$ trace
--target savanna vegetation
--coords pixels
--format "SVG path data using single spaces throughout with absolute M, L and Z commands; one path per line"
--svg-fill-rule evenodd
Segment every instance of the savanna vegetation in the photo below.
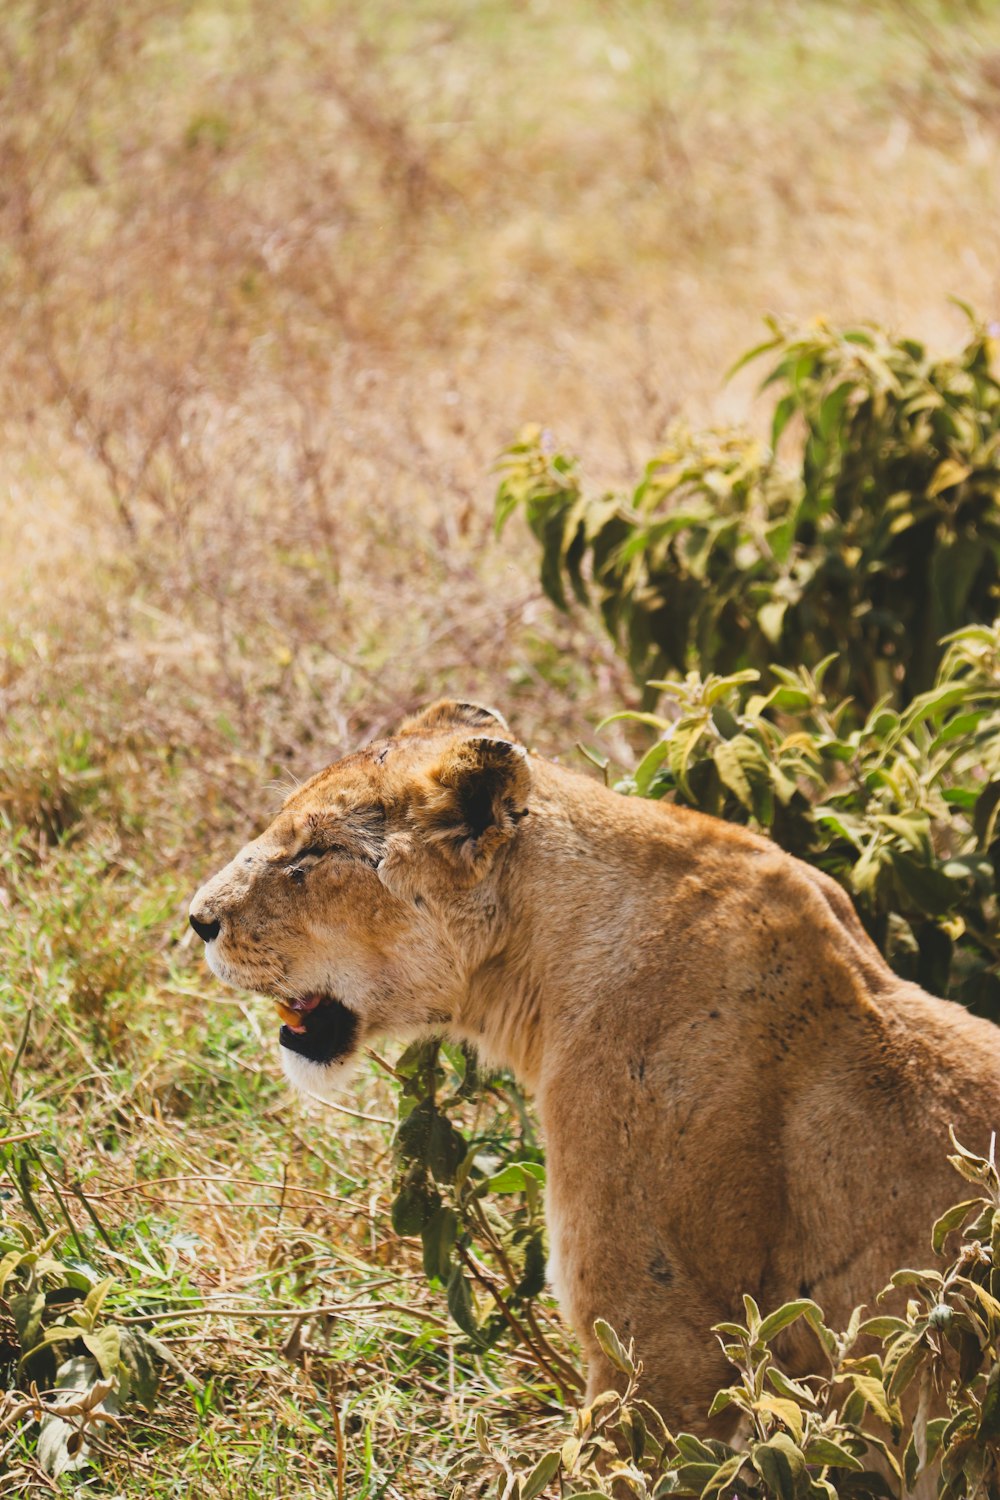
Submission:
M 984 1142 L 956 1154 L 975 1194 L 937 1233 L 905 1320 L 868 1329 L 883 1352 L 851 1352 L 860 1327 L 830 1332 L 814 1306 L 756 1310 L 726 1329 L 753 1438 L 743 1457 L 660 1432 L 633 1392 L 574 1418 L 575 1352 L 543 1287 L 542 1144 L 511 1080 L 480 1078 L 461 1052 L 371 1055 L 353 1095 L 337 1108 L 291 1099 L 278 1073 L 271 1008 L 212 982 L 185 927 L 189 893 L 275 804 L 285 786 L 442 692 L 496 702 L 539 750 L 570 756 L 578 742 L 629 792 L 672 796 L 757 825 L 841 878 L 896 967 L 996 1015 L 996 367 L 989 333 L 945 300 L 956 293 L 987 317 L 996 300 L 1000 20 L 990 5 L 658 3 L 314 3 L 10 0 L 0 14 L 0 1348 L 0 1494 L 376 1497 L 607 1493 L 595 1456 L 611 1441 L 633 1493 L 863 1493 L 869 1455 L 882 1443 L 909 1477 L 944 1452 L 949 1495 L 996 1487 L 997 1174 Z M 830 1380 L 793 1390 L 768 1360 L 768 1339 L 790 1317 L 809 1317 L 830 1357 Z M 939 1367 L 948 1346 L 961 1360 L 950 1413 L 904 1430 L 899 1397 Z M 724 383 L 771 311 L 775 344 Z M 499 537 L 494 534 L 492 465 L 503 448 Z

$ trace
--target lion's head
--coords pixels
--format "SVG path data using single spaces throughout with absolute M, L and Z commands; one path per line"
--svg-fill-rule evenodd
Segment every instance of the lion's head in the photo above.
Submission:
M 447 1025 L 461 1007 L 472 972 L 487 962 L 499 936 L 501 920 L 491 878 L 526 812 L 531 776 L 526 750 L 511 735 L 501 715 L 477 705 L 444 701 L 405 723 L 396 737 L 371 744 L 316 775 L 290 795 L 270 826 L 199 890 L 190 905 L 190 924 L 204 941 L 209 966 L 227 984 L 267 994 L 276 1001 L 281 1018 L 281 1058 L 290 1080 L 310 1092 L 325 1094 L 342 1085 L 349 1065 L 365 1042 L 379 1033 L 410 1034 Z

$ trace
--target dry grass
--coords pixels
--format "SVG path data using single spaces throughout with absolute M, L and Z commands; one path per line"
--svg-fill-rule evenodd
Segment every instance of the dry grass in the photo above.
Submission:
M 8 1077 L 7 1132 L 37 1131 L 64 1185 L 80 1180 L 104 1229 L 70 1195 L 68 1213 L 92 1258 L 121 1277 L 119 1310 L 196 1297 L 197 1311 L 162 1322 L 175 1354 L 161 1410 L 113 1443 L 96 1486 L 110 1494 L 439 1496 L 479 1408 L 524 1419 L 533 1399 L 508 1393 L 531 1376 L 512 1355 L 470 1356 L 387 1222 L 389 1127 L 288 1099 L 261 1008 L 222 995 L 200 968 L 183 930 L 185 899 L 202 875 L 275 804 L 275 791 L 443 690 L 497 701 L 541 749 L 564 752 L 630 690 L 618 663 L 585 622 L 557 619 L 541 599 L 526 538 L 491 539 L 491 461 L 523 420 L 544 420 L 609 483 L 630 473 L 679 409 L 697 420 L 752 415 L 749 384 L 719 380 L 768 312 L 881 320 L 935 340 L 954 337 L 953 292 L 990 314 L 998 302 L 1000 23 L 991 7 L 705 1 L 675 8 L 646 0 L 496 3 L 207 0 L 10 0 L 0 16 L 0 649 L 0 1051 Z M 0 1491 L 48 1493 L 26 1422 Z M 364 1114 L 393 1115 L 392 1084 L 373 1066 L 353 1102 Z M 303 1307 L 340 1306 L 299 1325 Z

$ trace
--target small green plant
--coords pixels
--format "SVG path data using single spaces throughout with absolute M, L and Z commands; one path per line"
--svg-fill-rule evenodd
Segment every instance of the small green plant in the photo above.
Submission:
M 16 1184 L 27 1216 L 0 1228 L 0 1325 L 9 1387 L 18 1395 L 13 1410 L 4 1411 L 4 1429 L 24 1430 L 38 1423 L 36 1455 L 41 1467 L 53 1477 L 94 1463 L 109 1439 L 123 1430 L 118 1414 L 133 1402 L 151 1411 L 155 1408 L 159 1371 L 151 1343 L 139 1329 L 119 1323 L 114 1316 L 114 1279 L 99 1277 L 82 1253 L 84 1248 L 67 1215 L 64 1227 L 49 1228 L 38 1201 L 39 1173 L 62 1208 L 59 1189 L 34 1147 L 15 1138 L 0 1144 L 0 1164 L 7 1179 Z M 68 1233 L 76 1240 L 75 1253 L 60 1248 Z
M 745 1322 L 723 1322 L 714 1329 L 737 1378 L 717 1393 L 706 1416 L 738 1413 L 745 1436 L 738 1445 L 685 1433 L 674 1435 L 642 1397 L 642 1367 L 632 1342 L 626 1349 L 607 1323 L 595 1324 L 597 1338 L 621 1378 L 619 1391 L 607 1391 L 575 1414 L 570 1434 L 538 1458 L 514 1457 L 480 1419 L 476 1451 L 461 1463 L 453 1500 L 473 1492 L 463 1487 L 471 1476 L 499 1475 L 493 1493 L 505 1500 L 531 1500 L 544 1494 L 588 1500 L 625 1494 L 648 1500 L 677 1495 L 746 1500 L 884 1500 L 912 1487 L 924 1472 L 936 1472 L 938 1500 L 965 1500 L 996 1495 L 1000 1477 L 1000 1185 L 993 1153 L 980 1157 L 956 1143 L 952 1163 L 978 1194 L 948 1210 L 933 1226 L 932 1245 L 938 1256 L 954 1234 L 962 1241 L 946 1270 L 899 1269 L 879 1297 L 908 1298 L 903 1315 L 878 1314 L 863 1321 L 863 1308 L 855 1309 L 843 1334 L 828 1328 L 821 1308 L 810 1299 L 795 1299 L 763 1317 L 752 1297 L 744 1296 Z M 776 1348 L 784 1331 L 801 1319 L 814 1333 L 822 1373 L 793 1380 L 783 1372 Z M 901 1400 L 915 1387 L 917 1400 Z
M 700 433 L 676 426 L 630 496 L 587 496 L 574 458 L 550 450 L 540 427 L 527 428 L 502 457 L 496 513 L 498 530 L 520 510 L 542 548 L 541 581 L 551 600 L 566 609 L 568 589 L 584 604 L 594 602 L 639 681 L 693 669 L 723 674 L 771 665 L 812 667 L 836 652 L 830 687 L 866 711 L 889 692 L 905 703 L 935 680 L 940 638 L 960 627 L 994 618 L 1000 574 L 1000 386 L 992 368 L 993 342 L 986 329 L 973 322 L 970 340 L 955 358 L 933 359 L 916 340 L 892 338 L 876 328 L 833 329 L 820 322 L 801 335 L 771 324 L 772 336 L 742 359 L 778 356 L 763 385 L 778 390 L 769 448 L 743 432 Z M 778 444 L 788 428 L 800 439 L 794 464 L 778 458 Z
M 396 1148 L 399 1170 L 398 1189 L 391 1212 L 396 1233 L 421 1236 L 424 1272 L 431 1282 L 445 1287 L 449 1312 L 475 1349 L 486 1349 L 509 1336 L 530 1355 L 542 1380 L 563 1395 L 583 1388 L 579 1375 L 542 1328 L 536 1301 L 544 1287 L 546 1261 L 542 1197 L 546 1171 L 523 1100 L 511 1080 L 492 1085 L 491 1111 L 469 1108 L 485 1087 L 472 1058 L 461 1049 L 431 1041 L 411 1045 L 395 1067 L 402 1082 Z M 460 1127 L 471 1111 L 471 1142 Z

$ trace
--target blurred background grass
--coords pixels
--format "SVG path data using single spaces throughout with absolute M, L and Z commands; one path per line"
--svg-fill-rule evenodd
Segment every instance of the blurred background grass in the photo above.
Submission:
M 495 701 L 542 751 L 568 753 L 604 710 L 635 699 L 621 665 L 588 621 L 558 617 L 542 599 L 525 534 L 492 540 L 492 462 L 524 420 L 545 422 L 562 448 L 588 452 L 593 484 L 623 482 L 673 418 L 754 420 L 751 374 L 723 386 L 722 372 L 757 335 L 763 313 L 875 320 L 949 346 L 963 326 L 950 293 L 991 317 L 998 303 L 1000 6 L 976 4 L 608 0 L 410 0 L 213 0 L 6 0 L 0 15 L 0 1035 L 7 1133 L 29 1132 L 61 1185 L 83 1184 L 102 1229 L 69 1192 L 67 1213 L 96 1265 L 119 1276 L 118 1312 L 174 1307 L 159 1332 L 174 1354 L 154 1418 L 129 1417 L 90 1490 L 110 1494 L 439 1496 L 482 1408 L 520 1423 L 550 1420 L 516 1356 L 472 1356 L 389 1224 L 391 1081 L 373 1062 L 347 1116 L 290 1099 L 279 1079 L 269 1007 L 222 992 L 203 971 L 184 928 L 187 896 L 300 778 L 441 692 Z M 0 1493 L 48 1493 L 27 1419 L 5 1431 Z M 341 1308 L 300 1324 L 298 1311 L 319 1304 Z

